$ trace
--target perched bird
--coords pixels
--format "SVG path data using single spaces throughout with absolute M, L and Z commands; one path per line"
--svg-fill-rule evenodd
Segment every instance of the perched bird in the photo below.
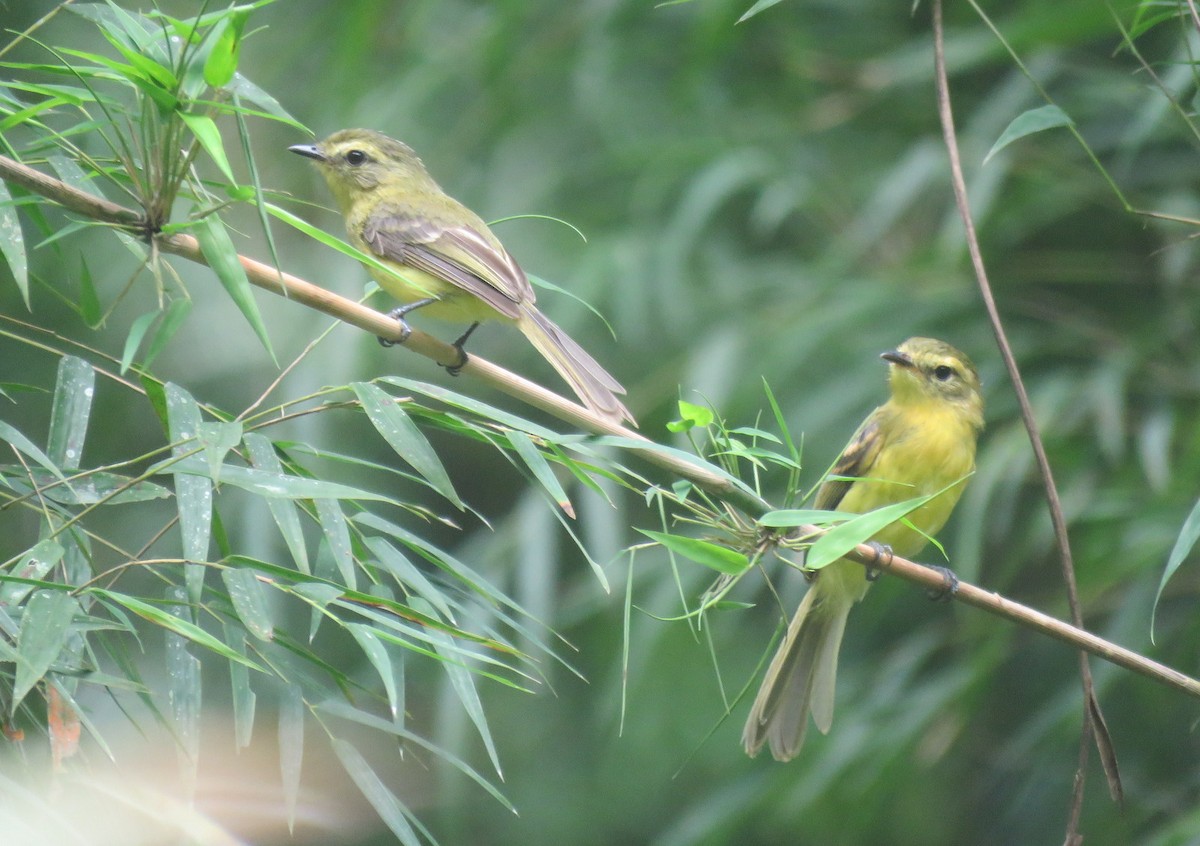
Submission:
M 320 143 L 290 146 L 289 151 L 314 159 L 342 211 L 351 243 L 363 252 L 376 257 L 393 272 L 369 268 L 378 285 L 405 305 L 391 313 L 408 333 L 405 315 L 418 308 L 437 318 L 472 324 L 455 345 L 466 359 L 461 347 L 481 320 L 498 319 L 515 324 L 592 411 L 615 423 L 634 420 L 619 398 L 626 391 L 587 352 L 535 307 L 535 294 L 524 272 L 480 217 L 447 194 L 435 182 L 411 148 L 380 133 L 362 128 L 338 131 Z
M 983 427 L 983 405 L 978 374 L 967 356 L 944 342 L 915 336 L 881 357 L 889 363 L 890 399 L 867 416 L 830 471 L 815 498 L 815 508 L 860 513 L 947 489 L 906 517 L 912 526 L 898 520 L 875 535 L 873 541 L 906 558 L 916 555 L 948 519 L 974 467 L 977 439 Z M 832 722 L 838 654 L 849 611 L 864 597 L 869 585 L 866 568 L 843 558 L 813 573 L 811 586 L 789 624 L 787 632 L 764 677 L 743 732 L 743 748 L 753 757 L 766 742 L 776 760 L 787 761 L 798 754 L 805 738 L 810 710 L 818 730 L 827 734 Z

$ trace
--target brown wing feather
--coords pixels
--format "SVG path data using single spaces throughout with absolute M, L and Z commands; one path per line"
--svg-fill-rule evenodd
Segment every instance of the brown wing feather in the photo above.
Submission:
M 829 471 L 828 475 L 852 477 L 867 477 L 886 439 L 880 418 L 881 409 L 877 409 L 862 424 Z M 814 507 L 824 510 L 836 510 L 854 482 L 850 480 L 828 480 L 821 485 L 815 498 Z
M 469 227 L 443 227 L 427 219 L 385 205 L 369 216 L 363 226 L 363 240 L 376 254 L 442 279 L 477 297 L 505 316 L 515 319 L 520 313 L 520 305 L 534 300 L 532 289 L 522 270 L 503 247 Z

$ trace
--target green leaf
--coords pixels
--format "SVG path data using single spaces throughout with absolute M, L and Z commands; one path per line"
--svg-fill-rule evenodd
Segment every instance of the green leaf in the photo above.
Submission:
M 355 382 L 351 386 L 375 428 L 394 450 L 427 481 L 432 487 L 460 509 L 464 507 L 435 451 L 416 425 L 395 398 L 377 386 L 369 383 Z
M 194 230 L 206 261 L 212 269 L 265 348 L 274 360 L 275 356 L 268 335 L 266 327 L 253 295 L 252 288 L 244 268 L 240 262 L 235 248 L 221 219 L 215 214 L 209 214 L 198 222 Z
M 366 760 L 352 744 L 340 738 L 334 738 L 332 742 L 333 748 L 346 771 L 381 819 L 404 846 L 421 846 L 421 841 L 409 821 L 407 809 L 370 766 Z
M 256 695 L 251 687 L 248 670 L 243 663 L 228 664 L 230 672 L 236 748 L 240 751 L 251 744 L 256 706 Z M 227 622 L 224 629 L 227 643 L 244 658 L 246 655 L 246 632 L 231 622 Z
M 196 431 L 196 441 L 203 449 L 204 458 L 208 465 L 210 475 L 214 483 L 219 483 L 221 470 L 228 452 L 239 444 L 242 438 L 242 424 L 237 421 L 203 421 L 198 424 Z
M 275 98 L 249 80 L 239 72 L 234 74 L 232 82 L 226 89 L 238 97 L 256 105 L 265 112 L 268 117 L 288 124 L 305 133 L 312 134 L 310 130 L 290 115 Z
M 216 38 L 204 66 L 204 80 L 215 89 L 223 88 L 231 81 L 237 68 L 242 34 L 245 23 L 249 15 L 249 10 L 241 10 L 232 12 L 219 23 Z
M 278 736 L 280 767 L 289 831 L 293 831 L 300 784 L 304 745 L 304 720 L 305 716 L 304 703 L 299 685 L 293 684 L 286 687 L 280 697 L 278 719 Z
M 1164 590 L 1167 583 L 1175 573 L 1200 539 L 1200 500 L 1198 500 L 1185 520 L 1176 539 L 1175 543 L 1170 553 L 1153 602 L 1150 628 L 1151 636 L 1153 642 L 1156 612 Z
M 186 781 L 185 788 L 189 793 L 194 789 L 200 749 L 200 720 L 203 692 L 200 660 L 188 651 L 186 637 L 169 629 L 165 634 L 165 660 L 167 672 L 167 693 L 177 741 L 184 755 L 182 766 Z M 190 622 L 182 617 L 190 611 L 185 604 L 175 604 L 175 613 L 163 612 L 165 616 L 174 619 L 181 625 L 192 626 Z M 175 587 L 170 593 L 182 603 L 184 590 Z
M 790 528 L 802 525 L 813 525 L 822 526 L 848 519 L 848 515 L 840 512 L 814 509 L 788 509 L 768 512 L 758 519 L 759 525 L 769 528 Z
M 123 607 L 153 624 L 157 625 L 183 637 L 229 660 L 246 666 L 261 673 L 266 671 L 252 660 L 243 656 L 198 626 L 171 613 L 134 597 L 100 588 L 89 588 L 86 593 L 103 598 Z
M 303 532 L 297 508 L 292 501 L 276 497 L 269 497 L 266 502 L 296 564 L 298 570 L 306 574 L 310 573 L 310 566 Z M 258 470 L 284 477 L 284 469 L 269 438 L 257 433 L 247 433 L 244 440 L 251 463 Z
M 366 544 L 375 557 L 379 566 L 390 571 L 407 592 L 415 593 L 423 598 L 432 606 L 448 621 L 454 622 L 455 617 L 444 596 L 442 590 L 435 587 L 411 561 L 385 539 L 380 537 L 367 537 Z
M 166 346 L 184 322 L 191 309 L 191 299 L 181 298 L 172 301 L 162 314 L 162 319 L 155 328 L 151 338 L 147 352 L 143 361 L 143 365 L 148 368 Z
M 5 441 L 17 450 L 32 459 L 56 478 L 69 485 L 63 472 L 47 455 L 20 432 L 9 424 L 0 419 L 0 441 Z
M 690 425 L 689 427 L 698 427 L 703 428 L 713 424 L 715 417 L 713 411 L 707 407 L 691 403 L 684 400 L 678 400 L 678 405 L 681 421 Z
M 983 164 L 987 164 L 990 159 L 1002 149 L 1020 138 L 1042 131 L 1063 126 L 1072 126 L 1075 122 L 1057 105 L 1046 105 L 1022 113 L 1009 124 L 984 158 Z
M 518 430 L 511 430 L 506 433 L 509 442 L 537 480 L 552 498 L 556 505 L 571 517 L 575 517 L 574 509 L 562 486 L 546 458 L 537 448 L 529 436 Z
M 8 265 L 27 309 L 31 309 L 28 279 L 28 260 L 25 248 L 25 242 L 16 206 L 12 202 L 12 197 L 7 184 L 4 180 L 0 180 L 0 251 Z
M 232 183 L 237 182 L 233 174 L 221 140 L 219 130 L 214 120 L 208 116 L 180 112 L 179 116 L 188 127 L 199 142 L 216 164 L 228 181 Z
M 17 644 L 17 663 L 9 714 L 15 714 L 17 707 L 37 682 L 41 680 L 58 657 L 66 641 L 71 623 L 79 609 L 77 600 L 66 591 L 38 590 L 29 599 L 24 608 Z
M 63 557 L 65 550 L 56 538 L 45 538 L 24 553 L 15 566 L 10 569 L 7 574 L 22 579 L 34 581 L 42 579 Z M 33 589 L 33 585 L 24 582 L 7 581 L 0 584 L 0 607 L 14 607 L 20 604 Z
M 221 574 L 236 614 L 248 631 L 260 640 L 269 642 L 274 639 L 274 627 L 271 610 L 264 587 L 255 573 L 247 569 L 224 569 Z
M 397 718 L 399 707 L 398 691 L 392 661 L 386 648 L 369 625 L 358 623 L 348 623 L 345 627 L 356 640 L 363 652 L 378 674 L 384 686 L 393 720 Z
M 739 24 L 772 7 L 782 1 L 780 0 L 758 0 L 735 22 Z
M 308 499 L 323 498 L 365 500 L 395 503 L 389 497 L 338 483 L 317 479 L 278 475 L 236 465 L 224 465 L 221 471 L 221 484 L 238 487 L 264 497 L 280 497 L 294 499 Z M 171 463 L 165 462 L 154 467 L 151 471 L 196 476 L 209 480 L 211 476 L 207 463 L 194 456 Z
M 314 499 L 318 518 L 330 552 L 346 586 L 352 589 L 356 587 L 356 570 L 348 523 L 342 510 L 336 499 L 323 497 Z
M 47 455 L 65 471 L 76 471 L 80 468 L 82 451 L 87 430 L 94 391 L 95 375 L 93 367 L 85 361 L 74 356 L 65 356 L 59 364 L 51 412 L 50 428 L 47 445 Z
M 159 314 L 157 310 L 140 315 L 132 324 L 124 344 L 120 364 L 120 373 L 124 375 L 131 365 L 135 355 L 146 333 Z
M 191 562 L 203 562 L 207 560 L 211 540 L 213 484 L 206 476 L 183 472 L 177 468 L 173 471 L 182 545 L 182 557 Z M 169 435 L 173 456 L 187 455 L 197 448 L 195 440 L 199 433 L 201 418 L 199 407 L 191 395 L 174 383 L 168 383 L 165 389 Z M 204 567 L 193 563 L 185 572 L 191 602 L 199 603 L 203 585 Z
M 807 570 L 818 570 L 837 560 L 860 544 L 868 541 L 885 528 L 898 521 L 939 495 L 940 491 L 935 493 L 897 503 L 856 516 L 830 529 L 817 539 L 806 554 L 804 565 Z
M 659 543 L 668 549 L 693 561 L 725 574 L 736 575 L 745 571 L 751 565 L 744 554 L 720 545 L 703 540 L 642 529 L 637 530 Z
M 81 265 L 79 290 L 79 311 L 81 317 L 89 328 L 96 329 L 100 327 L 103 319 L 103 312 L 87 261 L 85 256 L 81 255 Z

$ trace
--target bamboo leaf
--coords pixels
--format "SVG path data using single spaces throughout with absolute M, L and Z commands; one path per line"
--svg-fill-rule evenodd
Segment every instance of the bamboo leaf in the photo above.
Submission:
M 394 450 L 436 490 L 460 509 L 464 507 L 435 451 L 413 421 L 392 396 L 377 386 L 369 383 L 355 382 L 351 386 L 375 428 Z
M 193 228 L 205 259 L 268 353 L 275 359 L 269 337 L 245 270 L 238 258 L 237 251 L 221 219 L 214 213 L 201 218 Z
M 281 774 L 289 831 L 293 833 L 300 785 L 304 746 L 304 728 L 305 712 L 301 689 L 297 684 L 287 685 L 280 697 L 278 719 L 278 737 Z
M 134 597 L 99 588 L 91 588 L 86 592 L 106 599 L 121 606 L 148 621 L 183 637 L 207 649 L 228 660 L 238 663 L 260 672 L 265 672 L 256 662 L 241 655 L 220 640 L 194 624 L 155 606 Z
M 12 203 L 12 196 L 6 182 L 0 179 L 0 251 L 9 267 L 27 309 L 31 309 L 28 278 L 28 261 L 23 234 L 16 206 Z
M 204 475 L 196 475 L 176 469 L 174 473 L 175 489 L 182 544 L 182 557 L 191 562 L 203 562 L 207 560 L 211 538 L 212 518 L 213 482 Z M 201 415 L 199 407 L 191 395 L 174 383 L 168 383 L 165 388 L 169 434 L 173 456 L 185 455 L 195 450 L 201 423 Z M 203 588 L 204 567 L 197 563 L 188 566 L 185 572 L 190 600 L 198 605 Z
M 307 549 L 297 507 L 289 500 L 277 497 L 268 497 L 266 502 L 298 569 L 307 575 L 310 571 Z M 285 475 L 283 467 L 269 438 L 257 433 L 248 433 L 243 437 L 252 466 L 263 472 L 275 474 L 281 477 Z
M 565 491 L 547 460 L 537 448 L 529 436 L 518 430 L 511 430 L 506 434 L 509 442 L 537 480 L 561 509 L 570 517 L 575 518 L 574 509 Z
M 179 118 L 184 122 L 230 183 L 238 183 L 234 176 L 224 149 L 219 130 L 214 120 L 206 115 L 177 112 Z
M 805 569 L 818 570 L 839 559 L 853 548 L 868 541 L 881 531 L 914 511 L 938 495 L 940 492 L 908 500 L 858 515 L 830 529 L 815 541 L 805 556 Z
M 744 572 L 750 565 L 745 555 L 732 549 L 699 539 L 647 530 L 639 529 L 641 533 L 653 539 L 668 549 L 693 561 L 722 573 L 734 575 Z
M 1000 151 L 1015 141 L 1032 134 L 1054 128 L 1074 125 L 1074 121 L 1058 106 L 1049 104 L 1023 112 L 1009 124 L 983 159 L 984 165 Z
M 249 632 L 262 641 L 271 641 L 274 637 L 274 627 L 271 610 L 266 592 L 261 582 L 253 571 L 245 569 L 224 569 L 221 574 L 236 614 Z
M 15 714 L 18 706 L 31 689 L 44 677 L 61 652 L 66 641 L 72 620 L 79 609 L 77 600 L 67 592 L 58 590 L 38 590 L 32 594 L 24 607 L 16 648 L 17 662 L 9 714 Z
M 421 846 L 421 842 L 408 819 L 407 809 L 376 773 L 357 749 L 347 741 L 336 737 L 332 742 L 335 751 L 342 764 L 363 795 L 383 821 L 404 846 Z

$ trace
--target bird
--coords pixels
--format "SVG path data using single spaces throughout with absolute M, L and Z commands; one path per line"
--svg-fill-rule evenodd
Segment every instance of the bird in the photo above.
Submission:
M 889 399 L 863 421 L 817 490 L 815 508 L 858 514 L 921 496 L 941 493 L 909 514 L 878 532 L 872 539 L 878 549 L 908 557 L 916 555 L 948 519 L 974 469 L 977 442 L 984 425 L 981 385 L 976 369 L 967 356 L 944 341 L 914 336 L 881 356 L 888 364 Z M 865 566 L 841 558 L 809 575 L 812 583 L 792 619 L 755 697 L 741 738 L 746 753 L 754 758 L 766 744 L 777 761 L 789 761 L 801 751 L 810 718 L 823 734 L 832 726 L 838 654 L 849 612 L 865 596 L 870 582 Z
M 403 304 L 390 315 L 401 322 L 401 340 L 410 333 L 405 317 L 416 309 L 440 319 L 472 324 L 454 344 L 461 354 L 453 373 L 467 362 L 463 344 L 481 321 L 494 319 L 514 324 L 577 394 L 585 406 L 604 419 L 617 424 L 636 422 L 620 398 L 626 389 L 588 353 L 536 307 L 534 291 L 523 270 L 479 216 L 443 191 L 409 145 L 370 129 L 344 129 L 315 144 L 296 144 L 287 149 L 315 161 L 343 215 L 350 240 L 357 249 L 378 259 L 389 271 L 368 267 L 380 287 Z

